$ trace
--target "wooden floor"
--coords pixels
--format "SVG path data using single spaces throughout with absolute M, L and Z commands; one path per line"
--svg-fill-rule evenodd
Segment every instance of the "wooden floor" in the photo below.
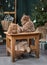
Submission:
M 25 55 L 24 59 L 19 59 L 15 61 L 17 62 L 12 63 L 11 61 L 11 57 L 8 57 L 6 53 L 6 48 L 5 47 L 7 46 L 3 45 L 0 45 L 0 65 L 47 65 L 47 51 L 41 51 L 40 58 L 38 59 L 31 55 L 27 55 L 29 54 Z

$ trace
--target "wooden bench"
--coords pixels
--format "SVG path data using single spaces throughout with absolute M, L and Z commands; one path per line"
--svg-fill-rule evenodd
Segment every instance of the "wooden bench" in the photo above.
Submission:
M 30 43 L 29 39 L 33 39 L 31 38 L 35 39 L 35 45 L 33 46 L 34 45 L 30 45 L 31 50 L 34 50 L 37 58 L 39 58 L 39 37 L 40 33 L 38 32 L 31 32 L 25 33 L 27 32 L 23 33 L 13 34 L 8 34 L 7 32 L 3 32 L 6 34 L 6 50 L 8 55 L 10 52 L 12 60 L 13 61 L 15 61 L 15 56 L 16 58 L 17 54 L 21 54 L 18 52 L 22 52 L 21 53 L 23 52 L 16 50 L 18 51 L 15 50 L 16 40 L 18 39 L 19 40 L 23 39 L 27 39 L 28 43 L 30 44 Z

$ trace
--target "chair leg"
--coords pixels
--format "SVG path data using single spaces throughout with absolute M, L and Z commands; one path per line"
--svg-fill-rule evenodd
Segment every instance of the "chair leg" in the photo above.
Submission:
M 37 51 L 39 50 L 35 51 L 36 58 L 39 58 L 39 51 Z

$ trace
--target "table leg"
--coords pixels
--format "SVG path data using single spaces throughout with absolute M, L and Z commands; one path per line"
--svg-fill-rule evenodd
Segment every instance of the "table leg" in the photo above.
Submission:
M 35 44 L 36 48 L 35 53 L 37 58 L 39 58 L 39 36 L 37 36 L 35 40 Z
M 8 50 L 7 51 L 7 47 L 8 49 L 10 44 L 8 37 L 7 39 L 7 35 L 6 38 L 6 52 L 9 57 L 10 55 L 10 54 Z
M 12 62 L 16 61 L 15 60 L 15 40 L 12 36 L 11 43 L 11 52 Z

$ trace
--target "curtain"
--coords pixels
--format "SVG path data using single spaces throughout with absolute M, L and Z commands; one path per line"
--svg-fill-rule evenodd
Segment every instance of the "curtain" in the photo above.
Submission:
M 17 18 L 16 22 L 20 24 L 21 24 L 20 21 L 23 14 L 27 14 L 27 15 L 31 16 L 31 12 L 33 7 L 31 6 L 34 4 L 39 0 L 17 0 L 17 10 L 16 8 L 17 12 L 17 14 L 16 18 L 17 16 L 16 20 Z

